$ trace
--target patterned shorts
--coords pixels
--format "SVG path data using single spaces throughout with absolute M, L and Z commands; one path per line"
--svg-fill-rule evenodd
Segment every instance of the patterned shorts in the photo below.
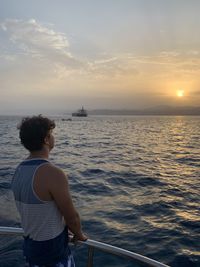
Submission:
M 69 255 L 68 257 L 55 264 L 51 265 L 39 265 L 31 264 L 27 262 L 26 263 L 25 267 L 75 267 L 75 264 L 74 259 L 72 255 Z

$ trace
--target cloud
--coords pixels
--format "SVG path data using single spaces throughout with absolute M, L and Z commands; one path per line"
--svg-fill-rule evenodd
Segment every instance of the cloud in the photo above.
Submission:
M 177 50 L 167 51 L 158 51 L 153 54 L 137 54 L 136 51 L 132 53 L 126 53 L 108 54 L 104 51 L 98 54 L 96 50 L 92 51 L 96 58 L 88 60 L 89 55 L 85 54 L 79 56 L 72 53 L 74 50 L 65 34 L 55 30 L 53 25 L 41 23 L 33 19 L 25 21 L 21 20 L 8 19 L 0 24 L 1 30 L 3 31 L 0 50 L 1 50 L 0 61 L 2 68 L 0 79 L 5 84 L 4 89 L 18 87 L 23 88 L 30 87 L 30 83 L 33 87 L 42 88 L 49 88 L 54 86 L 56 88 L 66 88 L 66 83 L 69 88 L 81 88 L 85 85 L 92 88 L 102 87 L 102 83 L 108 87 L 114 88 L 122 86 L 126 86 L 130 88 L 133 86 L 138 88 L 148 82 L 150 84 L 160 80 L 168 80 L 182 75 L 184 77 L 187 75 L 192 77 L 199 74 L 200 58 L 200 50 L 181 51 Z
M 58 64 L 64 65 L 69 68 L 76 68 L 81 66 L 82 64 L 80 61 L 73 57 L 70 52 L 68 40 L 64 33 L 57 32 L 37 22 L 33 19 L 27 21 L 19 20 L 8 19 L 0 24 L 3 31 L 8 35 L 9 39 L 14 45 L 18 49 L 18 53 L 35 58 L 42 60 L 46 60 Z
M 198 96 L 200 96 L 200 90 L 197 90 L 193 92 L 193 95 Z
M 189 73 L 199 71 L 200 53 L 198 50 L 192 50 L 184 53 L 176 50 L 159 52 L 154 55 L 121 54 L 115 55 L 110 54 L 100 59 L 91 61 L 87 61 L 87 55 L 84 55 L 84 60 L 77 57 L 70 52 L 70 44 L 67 37 L 64 33 L 58 32 L 54 30 L 52 25 L 48 24 L 43 24 L 33 19 L 27 21 L 21 20 L 8 19 L 0 24 L 1 28 L 12 44 L 12 48 L 10 51 L 5 51 L 4 56 L 1 56 L 1 58 L 10 62 L 15 60 L 18 61 L 17 66 L 26 69 L 27 65 L 35 66 L 34 69 L 40 68 L 49 73 L 54 73 L 60 80 L 70 75 L 87 76 L 93 76 L 95 80 L 106 78 L 114 78 L 121 76 L 128 76 L 135 77 L 139 75 L 139 74 L 158 73 L 155 69 L 163 70 L 164 76 L 168 72 L 177 71 L 181 70 Z M 8 50 L 11 48 L 8 45 Z
M 121 55 L 114 56 L 110 55 L 110 57 L 108 54 L 107 58 L 103 58 L 92 62 L 89 62 L 89 66 L 88 71 L 96 75 L 97 78 L 102 78 L 107 77 L 110 79 L 118 77 L 123 75 L 124 76 L 130 75 L 132 76 L 136 76 L 139 74 L 139 70 L 137 69 L 135 65 L 127 56 Z
M 2 42 L 3 49 L 1 49 L 2 54 L 0 57 L 1 63 L 4 67 L 7 66 L 7 75 L 1 75 L 1 79 L 6 81 L 7 87 L 11 88 L 10 81 L 11 79 L 14 84 L 26 86 L 28 84 L 32 84 L 35 86 L 43 83 L 47 80 L 53 84 L 52 79 L 55 83 L 60 81 L 65 82 L 71 82 L 75 84 L 80 78 L 80 83 L 85 83 L 101 81 L 104 79 L 111 81 L 116 78 L 129 75 L 133 76 L 138 74 L 138 71 L 135 66 L 127 57 L 104 54 L 101 59 L 97 54 L 98 59 L 88 60 L 86 55 L 81 59 L 71 53 L 70 48 L 70 44 L 66 35 L 66 34 L 55 31 L 52 25 L 48 24 L 43 24 L 33 19 L 27 21 L 14 19 L 8 19 L 1 23 L 0 24 L 1 30 L 4 32 Z M 7 77 L 13 77 L 10 79 Z
M 199 51 L 195 50 L 185 51 L 174 50 L 170 51 L 171 50 L 167 51 L 159 51 L 154 54 L 146 56 L 142 55 L 133 55 L 129 54 L 129 59 L 135 60 L 135 61 L 140 63 L 155 64 L 166 64 L 164 65 L 170 64 L 185 63 L 192 60 L 194 61 L 195 60 L 199 61 L 200 59 L 200 49 Z
M 141 75 L 145 75 L 145 77 L 153 77 L 157 79 L 175 79 L 182 78 L 193 79 L 200 75 L 200 50 L 180 50 L 176 49 L 178 50 L 158 51 L 154 54 L 148 55 L 140 55 L 128 54 L 129 61 L 134 62 Z
M 7 62 L 14 62 L 16 60 L 16 56 L 15 55 L 7 54 L 2 54 L 1 56 L 0 54 L 0 59 L 1 59 Z

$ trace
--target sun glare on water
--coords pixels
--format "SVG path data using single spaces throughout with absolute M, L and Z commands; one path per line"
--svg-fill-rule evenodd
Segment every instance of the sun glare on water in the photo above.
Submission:
M 178 90 L 176 93 L 177 97 L 182 98 L 184 95 L 184 90 Z

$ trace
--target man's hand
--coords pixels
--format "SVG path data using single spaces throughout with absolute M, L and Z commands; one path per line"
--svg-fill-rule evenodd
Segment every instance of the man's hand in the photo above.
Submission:
M 75 235 L 73 237 L 71 241 L 71 242 L 76 243 L 79 241 L 85 241 L 89 238 L 84 234 L 82 232 L 79 236 Z

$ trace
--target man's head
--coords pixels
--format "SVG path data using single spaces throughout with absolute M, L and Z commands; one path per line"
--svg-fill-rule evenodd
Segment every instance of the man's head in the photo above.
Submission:
M 50 150 L 53 148 L 54 144 L 54 139 L 52 133 L 52 131 L 55 127 L 55 122 L 51 120 L 40 115 L 38 116 L 28 117 L 24 118 L 18 128 L 20 129 L 19 135 L 22 143 L 24 147 L 30 151 L 36 151 L 41 150 L 46 144 Z

